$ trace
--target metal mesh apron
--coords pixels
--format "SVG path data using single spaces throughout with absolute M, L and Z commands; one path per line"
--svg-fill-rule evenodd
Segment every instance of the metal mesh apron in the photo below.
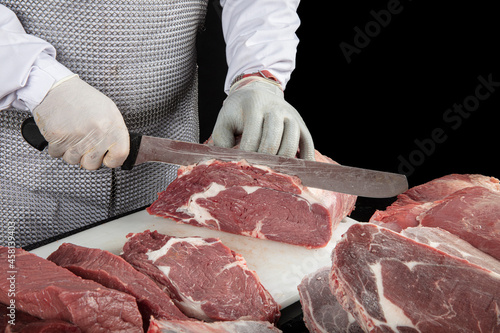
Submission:
M 115 102 L 122 113 L 129 130 L 144 134 L 197 142 L 199 134 L 197 107 L 197 74 L 195 42 L 197 33 L 203 24 L 208 0 L 140 0 L 130 1 L 108 0 L 1 0 L 3 4 L 15 12 L 27 32 L 50 42 L 58 50 L 57 59 L 91 85 L 105 94 Z M 30 113 L 17 110 L 1 110 L 0 115 L 0 191 L 2 198 L 0 209 L 1 245 L 7 245 L 7 235 L 15 235 L 15 246 L 22 247 L 149 205 L 176 175 L 177 168 L 159 163 L 148 163 L 128 170 L 101 168 L 96 171 L 88 171 L 50 157 L 46 151 L 40 153 L 25 143 L 20 134 L 20 124 Z

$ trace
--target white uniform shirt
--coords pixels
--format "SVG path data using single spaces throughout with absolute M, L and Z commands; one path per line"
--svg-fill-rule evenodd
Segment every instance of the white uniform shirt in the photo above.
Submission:
M 300 0 L 220 0 L 223 7 L 222 24 L 226 47 L 226 56 L 228 63 L 228 71 L 224 89 L 228 93 L 231 81 L 238 75 L 267 69 L 281 82 L 284 88 L 295 66 L 295 57 L 298 40 L 295 34 L 300 22 L 296 11 Z M 40 38 L 26 34 L 21 24 L 14 13 L 4 6 L 0 4 L 0 110 L 12 107 L 23 110 L 32 110 L 39 105 L 54 83 L 74 73 L 55 60 L 56 51 L 54 47 Z

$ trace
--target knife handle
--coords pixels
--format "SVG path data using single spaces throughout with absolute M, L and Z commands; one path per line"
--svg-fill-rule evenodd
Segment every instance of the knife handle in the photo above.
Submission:
M 132 169 L 135 164 L 139 150 L 140 144 L 142 139 L 142 135 L 137 133 L 131 132 L 129 132 L 130 142 L 130 149 L 129 154 L 127 158 L 124 162 L 122 166 L 121 165 L 122 170 L 132 170 Z
M 21 133 L 26 142 L 30 144 L 33 147 L 40 151 L 42 151 L 48 146 L 48 142 L 44 138 L 35 122 L 33 117 L 29 117 L 22 123 L 21 128 Z M 131 170 L 135 163 L 139 149 L 140 143 L 141 143 L 142 135 L 137 133 L 129 132 L 130 142 L 130 151 L 128 156 L 121 168 L 124 170 Z
M 35 148 L 40 151 L 44 150 L 48 145 L 48 143 L 43 136 L 40 131 L 35 122 L 33 117 L 29 117 L 22 123 L 21 128 L 21 133 L 26 142 Z

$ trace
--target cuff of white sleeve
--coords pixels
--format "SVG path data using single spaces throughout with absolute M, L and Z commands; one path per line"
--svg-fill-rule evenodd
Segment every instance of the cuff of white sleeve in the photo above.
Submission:
M 40 104 L 53 86 L 60 81 L 70 77 L 75 76 L 75 74 L 48 54 L 41 53 L 33 65 L 26 83 L 24 87 L 17 92 L 18 100 L 13 103 L 13 107 L 20 109 L 28 109 L 32 111 Z
M 261 68 L 253 68 L 247 69 L 243 71 L 239 75 L 227 76 L 224 88 L 225 94 L 229 94 L 232 86 L 236 81 L 244 75 L 248 75 L 258 73 L 263 71 L 261 66 Z M 287 81 L 288 83 L 290 77 L 290 73 L 284 73 L 273 69 L 267 70 L 264 71 L 268 73 L 272 76 L 273 80 L 277 81 L 280 85 L 281 89 L 284 91 L 286 87 Z

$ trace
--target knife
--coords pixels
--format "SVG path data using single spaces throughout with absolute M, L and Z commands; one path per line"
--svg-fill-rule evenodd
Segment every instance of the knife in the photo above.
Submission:
M 406 176 L 399 174 L 306 160 L 253 152 L 249 152 L 232 148 L 223 148 L 210 145 L 186 142 L 142 135 L 130 132 L 130 152 L 128 157 L 121 168 L 125 170 L 131 170 L 133 166 L 148 162 L 160 162 L 186 166 L 213 159 L 224 161 L 236 161 L 244 159 L 251 164 L 266 166 L 277 172 L 297 176 L 305 186 L 365 197 L 376 198 L 386 198 L 395 196 L 407 190 L 408 186 Z M 29 144 L 41 151 L 48 145 L 35 123 L 34 119 L 31 117 L 23 122 L 21 129 L 22 135 Z

